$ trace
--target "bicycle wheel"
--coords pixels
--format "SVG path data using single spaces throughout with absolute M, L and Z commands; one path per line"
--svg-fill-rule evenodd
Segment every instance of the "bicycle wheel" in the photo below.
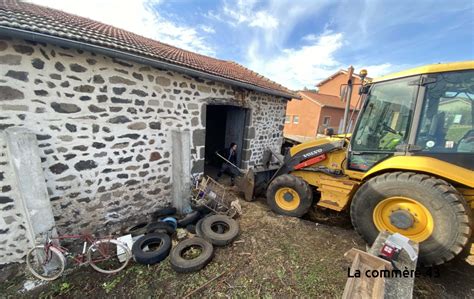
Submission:
M 54 280 L 60 276 L 63 272 L 65 267 L 65 258 L 63 254 L 57 249 L 53 247 L 49 247 L 47 248 L 43 245 L 38 245 L 27 252 L 26 261 L 28 270 L 36 277 L 43 280 L 49 281 Z
M 94 242 L 88 249 L 87 253 L 87 257 L 88 261 L 92 268 L 99 272 L 109 274 L 118 272 L 124 268 L 125 268 L 131 258 L 131 254 L 130 250 L 126 245 L 119 241 L 114 239 L 102 239 Z

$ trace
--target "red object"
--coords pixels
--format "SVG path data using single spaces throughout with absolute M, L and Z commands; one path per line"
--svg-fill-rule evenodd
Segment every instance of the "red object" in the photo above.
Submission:
M 390 260 L 396 259 L 400 250 L 399 248 L 395 247 L 392 246 L 388 244 L 384 244 L 382 248 L 380 253 L 385 259 Z
M 325 154 L 321 154 L 323 155 L 320 155 L 302 162 L 296 165 L 294 168 L 296 170 L 306 167 L 313 164 L 317 163 L 326 159 L 326 155 Z

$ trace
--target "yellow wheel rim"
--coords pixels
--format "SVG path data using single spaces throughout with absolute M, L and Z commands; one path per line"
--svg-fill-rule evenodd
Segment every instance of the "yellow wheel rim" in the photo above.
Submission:
M 278 189 L 275 196 L 275 200 L 278 207 L 284 210 L 288 211 L 292 211 L 296 209 L 297 209 L 300 204 L 300 198 L 298 194 L 294 189 L 288 187 L 284 187 L 279 189 Z
M 417 201 L 406 197 L 390 197 L 378 203 L 373 212 L 373 220 L 375 225 L 380 232 L 386 230 L 392 233 L 399 233 L 417 242 L 421 242 L 427 239 L 432 234 L 434 226 L 433 217 L 427 208 Z

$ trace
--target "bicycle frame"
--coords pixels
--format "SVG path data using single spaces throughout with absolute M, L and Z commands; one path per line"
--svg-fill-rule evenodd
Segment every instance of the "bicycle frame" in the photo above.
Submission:
M 52 232 L 48 232 L 44 245 L 37 245 L 28 252 L 26 260 L 28 270 L 35 276 L 43 280 L 53 280 L 57 278 L 64 272 L 67 262 L 67 257 L 72 257 L 73 261 L 80 266 L 87 264 L 99 272 L 109 274 L 118 272 L 126 267 L 132 255 L 129 249 L 126 245 L 110 236 L 99 238 L 87 233 L 83 234 L 52 236 Z M 68 239 L 79 240 L 83 242 L 82 251 L 76 250 L 75 246 L 70 249 L 61 245 L 60 240 Z M 120 259 L 121 254 L 125 254 L 125 259 Z
M 69 254 L 73 254 L 70 250 L 60 245 L 55 245 L 53 241 L 55 240 L 74 239 L 84 240 L 82 252 L 79 254 L 70 256 L 76 264 L 81 265 L 87 263 L 86 258 L 86 252 L 88 247 L 98 240 L 90 234 L 77 234 L 75 235 L 64 235 L 56 237 L 48 237 L 48 240 L 45 245 L 45 251 L 48 251 L 50 247 L 53 247 L 60 251 L 64 256 L 66 258 Z M 101 254 L 105 256 L 107 254 L 101 251 Z M 95 261 L 100 261 L 99 259 Z M 105 238 L 101 238 L 101 240 Z

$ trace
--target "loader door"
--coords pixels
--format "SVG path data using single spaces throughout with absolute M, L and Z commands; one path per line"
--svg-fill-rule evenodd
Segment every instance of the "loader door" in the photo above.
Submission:
M 384 82 L 373 85 L 370 91 L 357 123 L 351 142 L 351 149 L 349 155 L 349 168 L 355 170 L 362 171 L 366 171 L 379 162 L 393 155 L 397 152 L 404 154 L 403 152 L 409 135 L 418 88 L 418 82 L 420 75 L 411 77 Z
M 424 95 L 423 109 L 420 117 L 419 126 L 415 142 L 419 149 L 414 155 L 428 156 L 464 167 L 474 171 L 474 70 L 462 71 L 434 74 L 429 75 L 431 83 L 426 84 L 426 91 Z

